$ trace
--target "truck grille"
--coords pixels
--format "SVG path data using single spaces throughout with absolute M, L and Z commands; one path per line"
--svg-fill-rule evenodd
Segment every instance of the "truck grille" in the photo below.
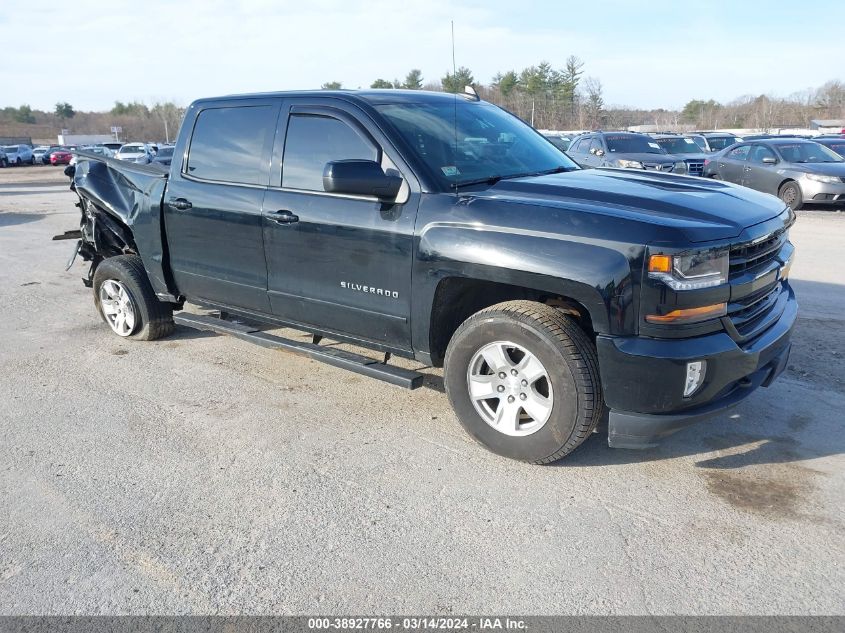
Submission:
M 757 240 L 733 246 L 730 250 L 730 279 L 734 279 L 742 275 L 752 273 L 765 267 L 776 258 L 781 248 L 787 239 L 787 229 L 783 228 Z
M 774 286 L 761 291 L 729 306 L 729 319 L 737 335 L 733 337 L 739 341 L 747 341 L 761 334 L 778 320 L 783 309 L 782 304 L 779 310 L 774 309 L 781 304 L 780 300 L 783 294 L 783 283 L 778 281 Z
M 704 160 L 687 160 L 686 162 L 688 175 L 695 176 L 702 176 L 703 174 Z
M 728 314 L 723 322 L 729 334 L 739 343 L 749 342 L 763 333 L 779 319 L 785 308 L 788 298 L 788 292 L 784 282 L 775 276 L 770 284 L 746 296 L 732 301 L 728 306 Z M 788 228 L 782 228 L 759 239 L 734 246 L 730 249 L 730 281 L 736 281 L 741 285 L 748 276 L 753 276 L 759 272 L 763 275 L 767 274 L 767 269 L 777 260 L 781 250 L 788 239 Z
M 643 163 L 643 167 L 647 170 L 669 172 L 673 171 L 674 165 L 670 163 Z

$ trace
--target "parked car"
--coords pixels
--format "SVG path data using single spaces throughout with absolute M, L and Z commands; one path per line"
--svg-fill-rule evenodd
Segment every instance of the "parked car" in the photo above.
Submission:
M 50 161 L 51 165 L 65 165 L 69 164 L 73 156 L 72 152 L 68 149 L 56 149 L 50 152 Z
M 718 152 L 735 143 L 744 141 L 744 139 L 738 136 L 729 133 L 719 132 L 707 132 L 701 134 L 706 140 L 711 152 Z
M 159 165 L 169 166 L 171 162 L 174 152 L 174 146 L 170 145 L 162 145 L 159 149 L 155 157 L 152 162 Z
M 845 136 L 840 135 L 833 137 L 816 137 L 815 141 L 827 147 L 841 156 L 845 159 Z
M 142 164 L 147 164 L 151 162 L 153 154 L 149 146 L 143 143 L 129 143 L 121 146 L 115 156 L 118 160 L 122 160 Z
M 827 147 L 817 142 L 796 138 L 780 139 L 773 138 L 749 143 L 740 143 L 730 147 L 710 158 L 705 166 L 705 176 L 738 184 L 767 193 L 776 195 L 794 210 L 800 209 L 805 202 L 820 203 L 845 203 L 845 159 Z
M 48 150 L 43 153 L 41 158 L 42 164 L 47 165 L 53 164 L 52 163 L 51 159 L 53 152 L 60 151 L 69 151 L 69 147 L 58 145 L 53 145 L 55 146 L 50 146 Z
M 106 157 L 112 157 L 112 154 L 109 149 L 101 145 L 92 145 L 88 146 L 84 146 L 80 147 L 78 151 L 82 151 Z M 78 157 L 77 153 L 74 152 L 71 160 L 69 164 L 74 165 L 77 163 Z
M 32 149 L 29 145 L 23 144 L 18 144 L 16 145 L 8 145 L 3 147 L 3 151 L 6 155 L 8 164 L 18 166 L 25 164 L 33 165 L 35 163 Z
M 566 136 L 553 134 L 544 134 L 542 135 L 560 150 L 566 152 L 571 144 L 571 138 Z
M 670 134 L 661 134 L 652 136 L 658 145 L 667 153 L 681 158 L 686 164 L 686 174 L 693 176 L 703 176 L 704 163 L 709 155 L 701 150 L 692 137 L 684 135 Z
M 591 132 L 575 138 L 566 153 L 583 167 L 609 167 L 668 172 L 679 174 L 686 174 L 686 164 L 681 158 L 667 154 L 654 139 L 644 134 L 625 132 Z
M 480 99 L 439 93 L 373 90 L 276 93 L 197 100 L 188 109 L 176 141 L 175 159 L 166 173 L 101 158 L 81 157 L 73 178 L 81 212 L 76 252 L 91 263 L 89 281 L 98 312 L 116 336 L 149 341 L 172 333 L 175 322 L 298 353 L 407 388 L 421 386 L 423 374 L 388 363 L 390 353 L 444 368 L 444 387 L 460 421 L 471 436 L 498 454 L 535 463 L 549 463 L 569 454 L 607 420 L 611 447 L 645 448 L 682 426 L 733 407 L 762 385 L 768 386 L 786 367 L 798 307 L 787 274 L 793 252 L 788 231 L 796 216 L 778 199 L 733 185 L 640 170 L 582 169 L 518 118 Z M 613 132 L 606 147 L 612 154 L 633 148 L 645 161 L 673 159 Z M 323 336 L 388 353 L 382 360 L 319 344 Z M 310 343 L 263 332 L 263 323 L 293 327 L 316 335 Z M 179 312 L 187 301 L 223 312 L 220 316 Z
M 112 153 L 112 155 L 116 154 L 119 149 L 123 146 L 123 143 L 117 142 L 106 142 L 99 144 L 109 149 Z
M 46 146 L 42 145 L 34 148 L 33 151 L 34 164 L 42 164 L 42 158 L 45 153 L 49 150 L 51 146 Z

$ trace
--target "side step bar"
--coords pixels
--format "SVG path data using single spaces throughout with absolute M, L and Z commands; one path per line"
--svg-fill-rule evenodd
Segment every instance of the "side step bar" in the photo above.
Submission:
M 230 335 L 246 341 L 272 349 L 279 349 L 308 357 L 321 362 L 381 380 L 408 389 L 415 389 L 422 386 L 424 377 L 421 373 L 395 366 L 387 365 L 376 359 L 308 342 L 300 342 L 268 334 L 255 326 L 229 321 L 219 317 L 181 312 L 173 316 L 175 323 L 195 329 Z

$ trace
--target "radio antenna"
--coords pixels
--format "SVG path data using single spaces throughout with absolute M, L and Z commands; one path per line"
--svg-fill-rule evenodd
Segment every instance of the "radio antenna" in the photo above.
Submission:
M 454 138 L 455 143 L 453 157 L 454 168 L 457 172 L 458 141 L 457 120 L 457 109 L 458 99 L 457 88 L 454 94 L 454 116 L 453 120 Z M 450 21 L 451 27 L 452 62 L 453 66 L 453 74 L 452 79 L 453 88 L 456 88 L 455 83 L 457 79 L 455 48 L 454 21 Z M 456 185 L 455 189 L 456 197 L 458 194 L 458 190 Z

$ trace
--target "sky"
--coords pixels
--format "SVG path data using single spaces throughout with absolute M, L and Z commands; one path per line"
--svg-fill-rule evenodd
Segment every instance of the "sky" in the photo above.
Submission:
M 452 66 L 450 22 L 454 20 L 456 65 L 470 67 L 478 83 L 488 83 L 497 72 L 520 69 L 546 60 L 559 69 L 570 54 L 583 60 L 585 75 L 601 80 L 606 104 L 650 108 L 679 108 L 693 97 L 726 102 L 746 94 L 782 96 L 819 86 L 831 79 L 845 80 L 845 45 L 838 26 L 845 23 L 845 0 L 709 0 L 705 2 L 556 1 L 408 0 L 275 0 L 80 0 L 46 3 L 4 0 L 0 1 L 0 40 L 5 44 L 0 63 L 0 107 L 28 104 L 37 109 L 52 110 L 57 102 L 69 102 L 78 110 L 109 110 L 116 101 L 174 101 L 183 106 L 200 97 L 249 92 L 317 88 L 326 81 L 340 80 L 346 88 L 368 87 L 375 78 L 402 79 L 412 67 L 421 69 L 425 81 L 441 78 Z

